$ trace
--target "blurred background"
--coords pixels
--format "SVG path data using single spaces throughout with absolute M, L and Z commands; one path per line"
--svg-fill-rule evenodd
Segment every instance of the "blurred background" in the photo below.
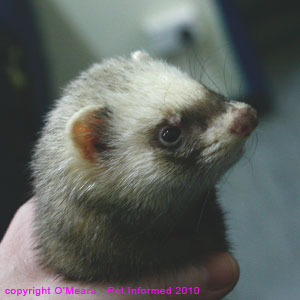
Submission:
M 246 155 L 225 177 L 219 185 L 220 200 L 227 214 L 230 238 L 233 243 L 234 253 L 241 266 L 241 279 L 229 299 L 300 299 L 300 126 L 300 26 L 298 1 L 218 0 L 162 0 L 92 0 L 88 1 L 76 0 L 0 0 L 0 84 L 1 100 L 0 119 L 2 131 L 1 148 L 1 186 L 2 196 L 0 216 L 0 233 L 2 237 L 16 209 L 31 196 L 28 164 L 31 150 L 42 124 L 43 117 L 68 81 L 93 63 L 114 55 L 128 55 L 136 49 L 144 49 L 154 56 L 163 58 L 178 66 L 209 87 L 233 99 L 248 102 L 257 108 L 261 123 L 249 143 Z

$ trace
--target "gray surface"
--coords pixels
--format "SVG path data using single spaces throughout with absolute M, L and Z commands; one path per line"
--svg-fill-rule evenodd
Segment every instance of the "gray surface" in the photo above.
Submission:
M 227 214 L 231 240 L 233 241 L 235 257 L 239 260 L 241 268 L 241 277 L 237 287 L 228 298 L 233 300 L 237 299 L 250 300 L 275 300 L 279 299 L 289 300 L 300 299 L 300 140 L 300 65 L 295 60 L 288 64 L 270 64 L 268 70 L 274 97 L 274 109 L 272 113 L 262 119 L 255 135 L 249 141 L 245 157 L 225 177 L 220 187 L 220 197 Z

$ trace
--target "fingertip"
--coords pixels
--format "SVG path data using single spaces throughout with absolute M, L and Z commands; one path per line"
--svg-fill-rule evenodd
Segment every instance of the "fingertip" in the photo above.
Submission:
M 236 259 L 229 253 L 224 252 L 216 255 L 207 260 L 202 266 L 205 270 L 206 276 L 206 281 L 205 286 L 202 290 L 202 299 L 209 300 L 220 299 L 229 293 L 236 285 L 239 279 L 240 274 L 240 270 L 239 265 Z
M 235 258 L 229 253 L 221 253 L 216 256 L 212 259 L 208 260 L 208 261 L 204 266 L 208 273 L 207 290 L 214 291 L 223 289 L 228 287 L 233 286 L 237 283 L 240 274 L 239 265 Z

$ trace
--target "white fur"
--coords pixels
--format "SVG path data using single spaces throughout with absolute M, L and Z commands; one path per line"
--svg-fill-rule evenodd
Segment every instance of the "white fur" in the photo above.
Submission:
M 150 59 L 150 58 L 149 54 L 143 51 L 136 51 L 132 53 L 131 56 L 133 59 L 138 60 L 145 60 Z

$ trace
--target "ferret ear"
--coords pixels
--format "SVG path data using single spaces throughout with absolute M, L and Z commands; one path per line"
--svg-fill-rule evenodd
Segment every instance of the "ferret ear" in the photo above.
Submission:
M 105 142 L 105 133 L 108 126 L 109 117 L 107 108 L 98 107 L 92 106 L 83 109 L 75 114 L 71 119 L 67 127 L 68 133 L 71 139 L 73 146 L 77 149 L 84 159 L 86 159 L 93 162 L 97 155 L 98 154 L 106 150 L 107 146 Z
M 143 51 L 139 51 L 141 50 L 137 51 L 136 51 L 131 54 L 131 58 L 138 61 L 148 60 L 152 58 L 150 56 L 147 52 Z

